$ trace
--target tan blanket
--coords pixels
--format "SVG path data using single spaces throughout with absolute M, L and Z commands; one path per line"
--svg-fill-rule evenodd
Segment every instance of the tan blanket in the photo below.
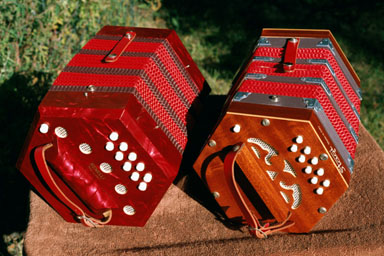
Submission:
M 97 229 L 87 228 L 79 224 L 72 224 L 64 222 L 59 215 L 35 194 L 31 192 L 30 218 L 25 240 L 25 250 L 28 255 L 34 256 L 55 255 L 205 255 L 344 255 L 384 255 L 384 153 L 364 127 L 361 127 L 360 140 L 357 150 L 356 163 L 350 187 L 347 192 L 333 207 L 310 234 L 291 234 L 281 233 L 272 235 L 266 239 L 260 240 L 250 237 L 246 230 L 233 230 L 227 227 L 215 217 L 215 207 L 209 197 L 204 197 L 206 190 L 196 181 L 193 189 L 186 187 L 188 176 L 171 187 L 144 228 L 120 227 L 109 226 Z

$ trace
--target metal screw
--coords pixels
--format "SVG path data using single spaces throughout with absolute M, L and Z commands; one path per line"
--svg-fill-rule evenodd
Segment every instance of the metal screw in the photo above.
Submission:
M 219 192 L 216 192 L 216 191 L 212 193 L 213 197 L 215 198 L 219 198 L 220 196 Z
M 216 145 L 216 141 L 214 140 L 209 140 L 208 145 L 211 147 L 215 147 Z
M 297 43 L 299 41 L 295 38 L 290 38 L 289 41 L 293 43 Z
M 275 103 L 279 102 L 279 97 L 276 95 L 272 95 L 271 97 L 270 95 L 270 100 Z
M 94 85 L 90 85 L 88 86 L 87 87 L 87 91 L 90 92 L 94 92 L 96 89 Z
M 263 119 L 261 123 L 263 126 L 269 126 L 270 124 L 270 120 L 268 119 Z
M 237 145 L 233 147 L 233 151 L 236 152 L 241 148 L 239 147 L 241 146 Z
M 324 207 L 320 207 L 318 210 L 318 212 L 323 214 L 327 212 L 327 209 Z
M 328 159 L 328 155 L 324 153 L 323 153 L 319 156 L 320 160 L 324 160 L 323 161 Z
M 109 54 L 108 57 L 111 58 L 116 58 L 118 56 L 115 54 Z
M 133 37 L 132 36 L 130 33 L 127 33 L 126 36 L 129 40 Z

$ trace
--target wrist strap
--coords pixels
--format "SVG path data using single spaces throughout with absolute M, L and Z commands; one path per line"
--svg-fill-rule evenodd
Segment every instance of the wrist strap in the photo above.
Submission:
M 244 143 L 237 143 L 233 148 L 226 156 L 224 160 L 224 173 L 229 189 L 242 213 L 247 223 L 250 234 L 259 238 L 266 238 L 269 234 L 286 229 L 294 225 L 294 222 L 290 221 L 289 220 L 292 214 L 293 213 L 289 212 L 286 219 L 282 222 L 271 225 L 269 222 L 264 225 L 263 226 L 260 222 L 253 214 L 247 205 L 245 201 L 240 192 L 240 190 L 235 179 L 234 164 L 237 157 L 240 153 L 243 147 L 244 147 Z
M 52 147 L 54 145 L 50 142 L 49 144 L 43 145 L 36 148 L 34 152 L 34 156 L 37 167 L 39 170 L 41 175 L 45 182 L 51 190 L 59 199 L 65 205 L 74 212 L 80 222 L 86 226 L 91 227 L 98 227 L 102 226 L 106 224 L 111 220 L 112 216 L 112 210 L 110 209 L 104 212 L 99 218 L 95 218 L 86 213 L 87 212 L 71 200 L 65 194 L 59 187 L 53 177 L 50 169 L 47 164 L 45 157 L 45 151 Z

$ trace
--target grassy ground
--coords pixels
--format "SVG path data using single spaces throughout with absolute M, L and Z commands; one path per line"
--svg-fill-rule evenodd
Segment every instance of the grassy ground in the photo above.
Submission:
M 0 158 L 1 169 L 0 184 L 0 201 L 2 209 L 12 209 L 5 214 L 1 210 L 0 237 L 5 241 L 0 246 L 0 255 L 21 255 L 23 238 L 28 216 L 28 195 L 29 187 L 14 166 L 28 127 L 39 102 L 46 91 L 59 72 L 82 45 L 103 25 L 129 25 L 151 27 L 166 27 L 175 29 L 179 35 L 211 86 L 214 93 L 224 94 L 228 91 L 233 76 L 264 27 L 309 28 L 323 28 L 331 30 L 342 47 L 361 79 L 364 98 L 362 105 L 362 121 L 383 148 L 384 143 L 384 72 L 382 58 L 384 54 L 384 4 L 377 1 L 363 1 L 351 0 L 347 1 L 335 0 L 329 1 L 293 0 L 288 3 L 282 0 L 266 1 L 193 0 L 135 0 L 131 1 L 115 0 L 62 1 L 40 0 L 0 0 L 0 123 L 7 124 L 0 127 L 0 142 L 3 148 Z

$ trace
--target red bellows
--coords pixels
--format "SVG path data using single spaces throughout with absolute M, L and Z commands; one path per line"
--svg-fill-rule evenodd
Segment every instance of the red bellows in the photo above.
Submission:
M 99 31 L 73 58 L 59 75 L 40 104 L 18 163 L 18 167 L 44 199 L 66 220 L 72 222 L 81 222 L 87 226 L 114 225 L 143 226 L 152 213 L 178 172 L 184 150 L 188 142 L 188 136 L 200 112 L 202 101 L 209 91 L 208 85 L 187 51 L 174 31 L 165 29 L 154 29 L 107 26 Z
M 248 61 L 240 71 L 228 96 L 227 105 L 194 165 L 196 172 L 203 179 L 230 221 L 248 225 L 251 234 L 261 238 L 276 231 L 300 232 L 309 232 L 347 189 L 350 181 L 358 138 L 360 104 L 361 96 L 359 79 L 330 31 L 321 30 L 265 29 Z

